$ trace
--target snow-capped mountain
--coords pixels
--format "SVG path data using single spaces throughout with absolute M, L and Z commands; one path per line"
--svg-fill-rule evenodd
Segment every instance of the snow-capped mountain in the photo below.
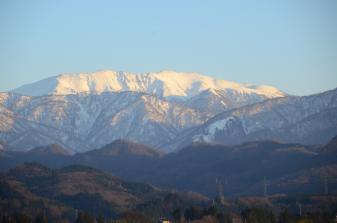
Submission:
M 308 144 L 315 144 L 328 142 L 330 138 L 337 134 L 337 89 L 310 96 L 297 97 L 293 96 L 268 100 L 263 102 L 245 106 L 221 113 L 210 119 L 203 125 L 188 130 L 173 141 L 169 148 L 174 149 L 181 148 L 193 142 L 222 143 L 220 144 L 236 144 L 248 141 L 265 140 L 272 140 Z
M 81 152 L 91 149 L 100 147 L 117 139 L 127 139 L 156 147 L 159 147 L 176 137 L 179 133 L 188 128 L 201 124 L 211 116 L 182 106 L 145 93 L 133 92 L 122 92 L 118 93 L 108 92 L 103 94 L 85 93 L 70 95 L 50 95 L 35 97 L 18 95 L 14 93 L 0 93 L 0 139 L 6 143 L 25 150 L 38 146 L 54 143 L 56 143 L 70 149 L 74 152 Z
M 273 139 L 288 142 L 311 143 L 324 143 L 337 133 L 336 89 L 321 94 L 304 97 L 289 96 L 274 87 L 243 84 L 212 78 L 195 73 L 181 73 L 170 71 L 151 73 L 136 74 L 124 72 L 102 71 L 97 73 L 79 74 L 65 74 L 45 79 L 32 84 L 25 85 L 8 93 L 0 93 L 0 140 L 11 146 L 25 150 L 38 146 L 56 143 L 75 152 L 81 152 L 100 147 L 117 139 L 126 139 L 154 147 L 169 150 L 177 149 L 194 142 L 206 142 L 232 144 L 255 140 Z
M 253 103 L 267 99 L 272 98 L 285 96 L 286 94 L 276 88 L 269 86 L 259 86 L 248 84 L 242 84 L 213 78 L 196 73 L 182 73 L 171 71 L 166 71 L 137 74 L 125 72 L 105 71 L 100 72 L 75 74 L 64 74 L 52 77 L 14 89 L 13 92 L 31 96 L 52 95 L 64 95 L 81 93 L 86 92 L 98 94 L 104 92 L 118 92 L 129 91 L 142 92 L 155 95 L 161 98 L 178 102 L 189 100 L 185 105 L 191 105 L 191 107 L 198 107 L 194 102 L 198 102 L 205 99 L 204 91 L 208 91 L 212 92 L 213 100 L 217 100 L 214 104 L 219 104 L 215 110 L 220 111 L 230 108 Z M 214 108 L 210 107 L 208 113 Z M 203 107 L 204 110 L 208 109 Z

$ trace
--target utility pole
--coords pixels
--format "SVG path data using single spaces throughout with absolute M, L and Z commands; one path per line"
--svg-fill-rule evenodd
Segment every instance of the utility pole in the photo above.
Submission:
M 78 218 L 78 209 L 75 209 L 75 222 Z
M 297 201 L 297 205 L 299 208 L 299 215 L 301 218 L 302 214 L 302 204 L 298 202 Z
M 223 185 L 221 181 L 219 181 L 218 186 L 220 203 L 223 204 L 224 204 L 224 198 L 223 189 Z
M 324 176 L 324 193 L 326 196 L 329 192 L 328 187 L 328 181 L 326 176 Z
M 266 183 L 266 179 L 264 176 L 264 182 L 263 180 L 264 186 L 263 190 L 264 188 L 264 197 L 266 197 L 267 192 Z
M 224 198 L 223 189 L 224 191 L 223 186 L 223 184 L 221 180 L 217 178 L 216 179 L 215 181 L 216 183 L 218 193 L 218 197 L 220 204 L 224 204 Z

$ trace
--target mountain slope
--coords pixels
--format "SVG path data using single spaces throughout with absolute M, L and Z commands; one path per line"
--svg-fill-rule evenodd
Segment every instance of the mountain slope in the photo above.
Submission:
M 79 139 L 73 136 L 71 137 L 64 131 L 45 124 L 32 121 L 26 119 L 17 114 L 1 105 L 0 106 L 0 139 L 6 144 L 10 146 L 9 148 L 14 148 L 20 150 L 28 150 L 34 147 L 41 146 L 55 143 L 71 149 L 76 152 L 79 147 L 83 150 L 87 150 L 90 148 Z
M 74 95 L 52 95 L 36 97 L 23 96 L 12 93 L 0 93 L 0 139 L 10 145 L 15 145 L 16 148 L 26 150 L 38 146 L 56 143 L 75 152 L 84 151 L 94 148 L 98 148 L 117 139 L 128 139 L 138 142 L 156 147 L 160 147 L 174 138 L 182 131 L 188 128 L 201 124 L 211 116 L 159 98 L 153 95 L 149 95 L 144 93 L 130 92 L 121 92 L 119 93 L 109 92 L 100 94 L 91 94 L 85 93 Z
M 327 143 L 337 132 L 337 88 L 320 94 L 301 97 L 287 97 L 268 100 L 264 102 L 254 104 L 223 112 L 210 119 L 204 124 L 187 131 L 174 140 L 170 147 L 173 149 L 181 148 L 193 142 L 203 142 L 229 144 L 236 144 L 249 141 L 264 140 L 273 140 L 309 144 Z

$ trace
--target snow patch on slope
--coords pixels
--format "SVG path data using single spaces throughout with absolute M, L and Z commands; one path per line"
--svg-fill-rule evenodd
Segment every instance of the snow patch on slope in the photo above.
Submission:
M 211 142 L 215 139 L 216 133 L 219 131 L 226 130 L 231 127 L 230 126 L 232 121 L 236 121 L 234 117 L 227 117 L 227 118 L 220 120 L 218 120 L 209 125 L 205 130 L 205 132 L 204 134 L 200 134 L 193 136 L 193 142 Z

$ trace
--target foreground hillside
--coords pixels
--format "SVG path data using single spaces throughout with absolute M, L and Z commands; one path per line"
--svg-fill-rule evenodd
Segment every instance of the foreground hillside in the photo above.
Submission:
M 123 212 L 141 207 L 144 212 L 149 211 L 146 204 L 155 200 L 163 203 L 165 199 L 168 205 L 170 199 L 175 202 L 171 208 L 175 205 L 188 205 L 199 204 L 203 202 L 207 202 L 208 199 L 197 194 L 172 192 L 161 190 L 148 184 L 131 182 L 125 181 L 93 168 L 82 166 L 69 166 L 59 169 L 53 170 L 39 164 L 30 163 L 18 166 L 9 170 L 0 176 L 0 209 L 2 214 L 19 212 L 30 213 L 35 215 L 44 213 L 50 217 L 54 222 L 58 219 L 75 219 L 77 214 L 77 210 L 85 211 L 92 214 L 99 215 L 109 218 L 115 218 Z M 168 211 L 163 206 L 162 212 Z
M 30 163 L 18 166 L 0 175 L 0 216 L 3 222 L 83 222 L 90 223 L 99 222 L 156 223 L 163 217 L 174 222 L 206 222 L 215 223 L 246 222 L 272 223 L 281 222 L 303 222 L 303 220 L 312 220 L 308 222 L 323 223 L 332 222 L 334 215 L 337 210 L 337 196 L 333 194 L 324 195 L 318 194 L 289 196 L 285 195 L 263 196 L 249 196 L 232 199 L 224 198 L 220 196 L 215 197 L 212 201 L 202 196 L 192 192 L 186 193 L 165 191 L 147 184 L 129 182 L 92 168 L 83 166 L 69 166 L 59 169 L 50 169 L 39 164 Z M 303 210 L 303 214 L 299 215 L 298 207 L 299 203 Z

